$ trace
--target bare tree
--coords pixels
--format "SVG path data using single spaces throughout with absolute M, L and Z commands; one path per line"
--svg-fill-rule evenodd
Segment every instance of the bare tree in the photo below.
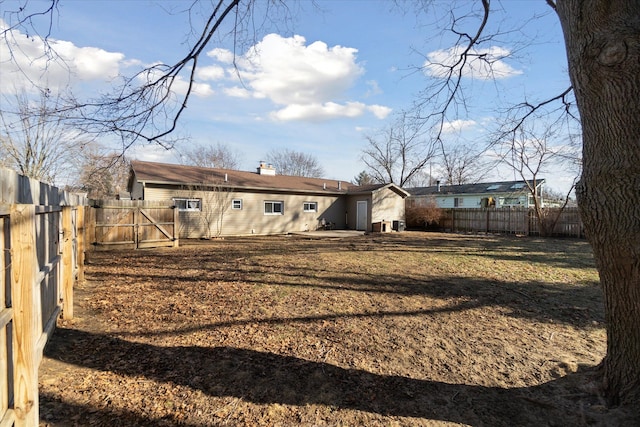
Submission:
M 183 151 L 182 162 L 189 165 L 201 167 L 229 169 L 237 169 L 239 164 L 239 154 L 227 145 L 218 142 L 214 145 L 206 146 L 199 145 Z
M 502 140 L 500 144 L 495 145 L 496 153 L 502 162 L 508 165 L 525 183 L 533 201 L 535 214 L 539 225 L 541 234 L 545 236 L 551 234 L 564 208 L 568 203 L 570 194 L 573 190 L 579 172 L 580 158 L 577 145 L 571 143 L 563 144 L 554 143 L 553 139 L 558 137 L 553 126 L 548 126 L 544 129 L 537 132 L 530 129 L 527 125 L 522 125 L 512 132 L 508 132 L 509 138 Z M 553 212 L 544 209 L 540 187 L 542 175 L 548 172 L 551 168 L 568 170 L 575 169 L 575 177 L 572 184 L 564 197 L 564 202 L 560 209 Z M 541 127 L 540 121 L 537 128 Z
M 266 156 L 266 160 L 274 166 L 277 174 L 284 175 L 310 177 L 314 177 L 318 178 L 324 176 L 324 170 L 315 156 L 294 150 L 287 149 L 271 150 Z
M 63 178 L 70 178 L 78 168 L 83 155 L 83 149 L 92 141 L 86 135 L 70 126 L 67 121 L 68 117 L 60 113 L 61 97 L 42 90 L 36 97 L 32 97 L 25 91 L 18 91 L 11 96 L 4 96 L 0 113 L 0 165 L 14 169 L 26 176 L 43 181 L 54 183 Z
M 190 212 L 186 212 L 187 215 L 194 214 L 201 223 L 206 232 L 206 238 L 219 237 L 222 232 L 225 213 L 229 210 L 232 196 L 231 189 L 223 182 L 216 179 L 206 181 L 199 185 L 189 186 L 189 197 L 201 199 L 200 210 L 194 213 Z
M 374 180 L 381 183 L 394 183 L 400 186 L 404 186 L 428 165 L 431 160 L 435 158 L 437 151 L 437 146 L 433 140 L 426 136 L 420 125 L 409 118 L 407 114 L 403 113 L 398 118 L 394 124 L 382 131 L 377 137 L 367 136 L 368 145 L 363 149 L 361 158 Z
M 126 190 L 130 169 L 130 161 L 124 156 L 113 152 L 105 154 L 98 147 L 90 146 L 86 146 L 83 161 L 76 182 L 69 187 L 70 190 L 86 192 L 88 197 L 92 199 L 106 199 L 118 197 L 120 193 Z
M 477 152 L 475 147 L 471 147 L 464 144 L 446 144 L 441 147 L 443 151 L 442 159 L 440 164 L 443 172 L 444 183 L 448 185 L 457 185 L 475 182 L 481 175 L 484 168 L 481 159 L 482 153 Z

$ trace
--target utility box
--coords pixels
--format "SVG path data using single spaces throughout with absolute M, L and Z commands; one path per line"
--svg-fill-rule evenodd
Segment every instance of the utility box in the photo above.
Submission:
M 394 220 L 392 225 L 392 229 L 395 231 L 401 232 L 405 231 L 406 225 L 405 221 L 401 220 Z
M 379 221 L 381 222 L 376 222 L 372 223 L 372 232 L 383 232 L 381 233 L 387 232 L 391 232 L 391 226 L 392 226 L 391 222 L 387 221 Z

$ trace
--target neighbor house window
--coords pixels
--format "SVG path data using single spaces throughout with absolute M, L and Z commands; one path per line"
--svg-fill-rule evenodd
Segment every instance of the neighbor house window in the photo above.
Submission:
M 187 198 L 174 198 L 174 203 L 179 211 L 201 211 L 201 199 Z
M 304 212 L 317 212 L 317 202 L 304 202 L 303 204 L 303 208 Z
M 264 204 L 264 214 L 267 215 L 283 215 L 283 208 L 284 202 L 282 201 L 265 201 Z
M 241 210 L 242 208 L 242 199 L 233 199 L 232 202 L 232 209 L 235 210 Z
M 459 207 L 463 206 L 463 198 L 459 198 L 457 197 L 455 198 L 454 199 L 454 207 Z

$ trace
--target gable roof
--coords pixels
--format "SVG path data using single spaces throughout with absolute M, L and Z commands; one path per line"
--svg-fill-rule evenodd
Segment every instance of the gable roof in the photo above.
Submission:
M 410 193 L 406 190 L 393 183 L 386 184 L 371 184 L 360 186 L 355 186 L 350 187 L 348 193 L 353 195 L 356 194 L 363 194 L 370 193 L 384 189 L 389 189 L 393 191 L 404 198 L 410 196 Z
M 470 184 L 454 185 L 446 185 L 422 187 L 416 187 L 407 189 L 411 196 L 440 195 L 478 194 L 496 194 L 500 193 L 509 194 L 513 194 L 528 193 L 527 181 L 519 180 L 521 181 L 506 181 Z M 536 186 L 542 185 L 545 181 L 544 179 L 539 179 L 535 181 Z M 532 186 L 534 181 L 528 181 Z
M 262 175 L 256 172 L 242 171 L 227 169 L 209 168 L 141 161 L 132 161 L 128 186 L 130 191 L 134 176 L 140 183 L 188 186 L 200 186 L 204 184 L 219 185 L 258 191 L 262 190 L 292 192 L 303 192 L 333 194 L 348 194 L 371 193 L 380 189 L 388 187 L 404 197 L 410 195 L 395 184 L 382 184 L 371 186 L 358 186 L 349 182 L 329 179 L 281 175 Z

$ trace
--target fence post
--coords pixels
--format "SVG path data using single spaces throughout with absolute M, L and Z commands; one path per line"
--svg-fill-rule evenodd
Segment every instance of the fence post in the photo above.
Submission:
M 173 231 L 174 242 L 173 247 L 179 247 L 179 233 L 180 227 L 179 220 L 179 211 L 177 207 L 175 207 L 171 210 L 173 210 L 173 220 L 174 224 Z
M 85 244 L 89 249 L 90 251 L 95 250 L 96 246 L 96 241 L 97 237 L 96 234 L 97 208 L 95 203 L 91 203 L 87 206 L 85 216 L 85 229 L 84 234 Z
M 14 395 L 15 426 L 24 427 L 38 426 L 39 420 L 38 382 L 36 360 L 36 342 L 39 336 L 38 325 L 38 312 L 40 308 L 36 306 L 35 284 L 38 274 L 38 262 L 36 244 L 36 220 L 35 205 L 19 205 L 11 205 L 10 215 L 11 263 L 11 293 L 13 308 Z
M 73 319 L 73 289 L 74 281 L 73 254 L 73 244 L 72 211 L 73 207 L 69 206 L 62 206 L 62 213 L 63 234 L 62 249 L 62 271 L 63 319 Z
M 84 281 L 84 273 L 85 251 L 85 207 L 84 205 L 77 206 L 76 226 L 77 248 L 77 256 L 78 278 L 80 282 Z
M 139 237 L 140 229 L 139 225 L 141 216 L 140 213 L 140 209 L 141 208 L 137 207 L 133 210 L 133 223 L 134 245 L 134 249 L 139 249 Z
M 450 209 L 451 213 L 452 221 L 452 232 L 454 233 L 456 232 L 455 225 L 455 211 L 454 209 Z
M 490 213 L 491 213 L 489 208 L 484 208 L 486 212 L 486 220 L 485 233 L 489 233 L 490 225 Z

